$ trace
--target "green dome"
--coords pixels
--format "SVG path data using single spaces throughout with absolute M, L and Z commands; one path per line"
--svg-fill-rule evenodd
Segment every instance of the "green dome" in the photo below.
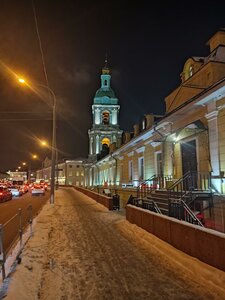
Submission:
M 96 98 L 104 97 L 105 96 L 111 98 L 115 98 L 115 94 L 113 90 L 111 88 L 107 89 L 103 89 L 101 88 L 99 89 L 98 89 L 95 95 Z

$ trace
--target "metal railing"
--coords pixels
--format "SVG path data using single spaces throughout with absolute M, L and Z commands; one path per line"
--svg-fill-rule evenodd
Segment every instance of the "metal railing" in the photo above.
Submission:
M 162 214 L 162 213 L 157 204 L 154 200 L 142 200 L 142 204 L 141 207 L 148 210 L 153 211 L 157 213 Z
M 30 237 L 32 234 L 33 212 L 32 205 L 28 205 L 27 209 L 23 210 L 19 208 L 17 213 L 9 220 L 5 223 L 4 224 L 0 224 L 0 266 L 2 273 L 2 279 L 4 280 L 6 276 L 5 265 L 6 260 L 10 252 L 18 240 L 19 242 L 19 248 L 18 252 L 16 256 L 17 258 L 20 254 L 22 249 L 23 243 L 23 232 L 25 228 L 26 228 L 28 224 L 30 227 Z M 12 239 L 8 241 L 9 237 L 9 232 L 13 235 Z
M 145 209 L 156 212 L 160 214 L 162 214 L 162 213 L 157 204 L 154 200 L 144 200 L 136 197 L 130 196 L 129 200 L 128 200 L 127 204 L 130 204 Z
M 211 179 L 211 174 L 208 172 L 200 172 L 188 171 L 188 172 L 184 174 L 184 175 L 168 188 L 169 197 L 173 196 L 175 198 L 181 198 L 186 194 L 190 194 L 194 191 L 196 190 L 201 191 L 207 191 L 211 192 L 212 188 Z
M 198 218 L 188 206 L 182 199 L 169 199 L 169 216 L 172 217 L 176 218 L 180 220 L 183 220 L 190 223 L 204 227 L 204 226 L 200 220 Z
M 137 188 L 137 197 L 142 198 L 144 198 L 148 196 L 152 191 L 160 189 L 165 189 L 167 186 L 167 182 L 172 181 L 172 179 L 173 179 L 171 175 L 153 175 L 148 179 L 142 182 L 141 183 Z

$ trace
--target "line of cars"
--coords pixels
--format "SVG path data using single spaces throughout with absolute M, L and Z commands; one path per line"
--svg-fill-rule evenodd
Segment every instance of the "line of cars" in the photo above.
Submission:
M 11 183 L 13 182 L 9 182 L 3 181 L 5 182 L 0 182 L 0 203 L 3 202 L 10 200 L 14 197 L 19 197 L 28 192 L 29 191 L 30 192 L 32 196 L 42 195 L 44 196 L 48 188 L 48 184 L 46 182 L 42 181 L 41 181 L 38 183 L 23 183 L 22 185 L 18 185 Z

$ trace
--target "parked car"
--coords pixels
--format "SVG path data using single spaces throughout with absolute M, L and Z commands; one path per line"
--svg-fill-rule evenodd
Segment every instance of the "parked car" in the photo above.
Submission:
M 48 184 L 46 183 L 40 183 L 40 186 L 44 188 L 45 190 L 46 192 L 48 188 Z
M 4 202 L 12 199 L 12 195 L 11 191 L 9 191 L 7 187 L 3 186 L 0 186 L 0 202 Z
M 8 189 L 11 191 L 12 195 L 13 196 L 18 197 L 22 195 L 23 193 L 21 189 L 19 188 L 21 187 L 15 186 L 10 186 Z
M 27 184 L 23 184 L 25 185 L 21 186 L 21 191 L 22 189 L 23 194 L 27 193 L 29 189 L 29 186 Z
M 45 194 L 45 188 L 40 185 L 33 185 L 35 186 L 31 187 L 31 194 L 32 196 L 36 195 L 40 195 L 44 196 Z

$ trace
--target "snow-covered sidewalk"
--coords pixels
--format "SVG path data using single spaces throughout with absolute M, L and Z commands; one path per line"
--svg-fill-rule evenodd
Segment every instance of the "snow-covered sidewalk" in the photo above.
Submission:
M 50 300 L 99 299 L 205 299 L 225 299 L 225 273 L 207 265 L 179 251 L 133 224 L 128 223 L 122 214 L 110 211 L 86 196 L 70 188 L 56 191 L 56 199 L 54 208 L 46 204 L 37 218 L 33 236 L 28 242 L 22 254 L 22 260 L 10 277 L 9 284 L 5 299 L 27 300 L 44 299 Z

